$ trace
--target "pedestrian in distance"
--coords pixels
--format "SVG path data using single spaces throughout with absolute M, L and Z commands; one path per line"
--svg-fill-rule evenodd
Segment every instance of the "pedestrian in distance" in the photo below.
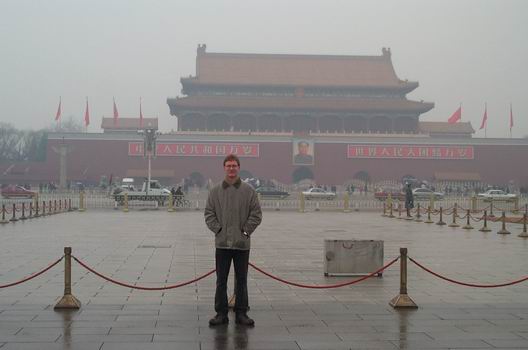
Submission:
M 406 184 L 405 193 L 405 207 L 407 214 L 408 217 L 410 217 L 410 210 L 414 208 L 414 200 L 410 182 Z
M 208 321 L 210 326 L 217 326 L 229 323 L 228 312 L 227 281 L 232 260 L 234 266 L 236 283 L 235 292 L 236 297 L 235 306 L 235 322 L 240 325 L 253 326 L 255 321 L 247 316 L 248 300 L 247 278 L 251 238 L 252 234 L 262 221 L 262 214 L 257 194 L 251 186 L 241 180 L 239 176 L 240 168 L 240 160 L 236 155 L 230 154 L 223 160 L 224 174 L 224 180 L 212 188 L 209 193 L 204 214 L 207 227 L 215 234 L 216 289 L 215 298 L 215 307 L 216 315 Z

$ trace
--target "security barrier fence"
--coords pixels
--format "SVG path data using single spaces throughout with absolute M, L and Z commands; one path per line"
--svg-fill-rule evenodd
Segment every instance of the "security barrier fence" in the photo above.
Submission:
M 522 283 L 528 280 L 528 276 L 524 276 L 514 280 L 490 284 L 460 281 L 446 276 L 431 269 L 408 255 L 407 248 L 400 248 L 400 255 L 388 260 L 382 267 L 360 278 L 338 283 L 321 285 L 294 282 L 277 276 L 250 262 L 249 265 L 255 270 L 276 281 L 293 287 L 313 289 L 329 289 L 345 287 L 354 285 L 380 274 L 400 260 L 400 286 L 398 294 L 388 302 L 394 309 L 406 308 L 418 308 L 417 304 L 411 299 L 407 292 L 408 280 L 408 270 L 407 265 L 408 261 L 429 274 L 446 282 L 466 287 L 479 288 L 499 288 Z M 29 281 L 43 274 L 57 265 L 64 259 L 64 294 L 54 308 L 55 310 L 64 309 L 77 309 L 81 308 L 81 302 L 73 295 L 71 274 L 72 270 L 72 260 L 91 273 L 109 282 L 126 288 L 147 291 L 156 291 L 173 289 L 195 284 L 195 283 L 212 275 L 217 270 L 213 269 L 202 273 L 190 280 L 171 285 L 162 285 L 158 287 L 147 287 L 134 283 L 123 282 L 99 272 L 72 254 L 72 247 L 64 247 L 64 255 L 39 271 L 17 281 L 4 284 L 0 284 L 0 289 L 12 287 Z
M 116 201 L 113 196 L 101 192 L 49 193 L 40 194 L 32 199 L 1 199 L 3 222 L 16 221 L 19 215 L 21 220 L 26 215 L 17 214 L 22 211 L 29 211 L 31 205 L 34 212 L 39 205 L 41 211 L 56 212 L 55 203 L 58 203 L 60 212 L 65 200 L 69 209 L 77 209 L 81 211 L 89 209 L 121 209 L 125 211 L 149 208 L 165 208 L 170 212 L 182 210 L 204 210 L 206 203 L 206 192 L 201 196 L 169 196 L 167 200 L 159 201 L 129 200 L 122 202 Z M 350 196 L 347 192 L 337 195 L 335 199 L 308 199 L 300 192 L 284 199 L 261 197 L 260 203 L 263 210 L 288 210 L 302 212 L 333 211 L 349 212 L 354 211 L 388 211 L 391 206 L 393 213 L 397 213 L 398 208 L 403 206 L 404 202 L 389 198 L 384 201 L 365 196 Z M 431 208 L 431 214 L 436 215 L 443 208 L 442 215 L 450 215 L 449 208 L 457 207 L 459 212 L 469 210 L 474 214 L 486 210 L 490 217 L 502 212 L 511 213 L 528 212 L 528 198 L 516 198 L 512 200 L 487 200 L 473 196 L 474 197 L 450 197 L 440 200 L 431 199 L 427 200 L 415 200 L 416 207 L 422 208 L 422 212 L 417 215 L 426 215 L 427 208 Z M 15 205 L 15 218 L 12 210 Z

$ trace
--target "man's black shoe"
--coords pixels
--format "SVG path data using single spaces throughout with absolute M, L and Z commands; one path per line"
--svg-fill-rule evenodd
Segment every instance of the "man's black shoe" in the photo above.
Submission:
M 236 314 L 236 318 L 235 320 L 236 324 L 248 326 L 254 326 L 255 323 L 254 320 L 248 317 L 247 314 L 243 313 L 238 313 Z
M 217 313 L 214 317 L 209 320 L 209 325 L 212 326 L 216 326 L 229 323 L 229 319 L 228 319 L 227 315 Z

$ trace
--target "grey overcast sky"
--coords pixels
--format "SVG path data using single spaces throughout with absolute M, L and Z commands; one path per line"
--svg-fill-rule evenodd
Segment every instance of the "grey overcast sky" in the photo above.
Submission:
M 158 116 L 161 131 L 176 129 L 176 118 L 169 115 L 166 98 L 181 95 L 180 77 L 195 74 L 196 46 L 205 42 L 208 52 L 356 55 L 380 55 L 382 47 L 390 47 L 396 73 L 402 79 L 418 81 L 421 85 L 407 98 L 435 102 L 435 108 L 421 117 L 422 121 L 445 121 L 463 103 L 462 121 L 471 121 L 475 130 L 479 128 L 486 102 L 488 106 L 488 137 L 509 137 L 509 107 L 512 102 L 514 119 L 513 137 L 528 136 L 528 38 L 528 1 L 520 0 L 395 0 L 378 1 L 294 0 L 240 1 L 208 0 L 45 0 L 1 0 L 0 5 L 0 121 L 12 123 L 16 127 L 37 129 L 52 125 L 60 96 L 62 96 L 63 118 L 73 117 L 81 121 L 84 115 L 85 97 L 89 98 L 91 119 L 90 132 L 100 132 L 101 116 L 112 116 L 112 97 L 115 96 L 121 117 L 139 117 L 139 96 L 143 99 L 144 117 Z M 484 137 L 484 131 L 477 131 L 474 137 Z

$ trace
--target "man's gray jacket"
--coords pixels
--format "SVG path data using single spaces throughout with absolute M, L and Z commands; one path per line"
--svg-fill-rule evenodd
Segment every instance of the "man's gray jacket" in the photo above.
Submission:
M 238 179 L 232 186 L 225 181 L 214 186 L 209 193 L 204 214 L 206 224 L 210 230 L 215 233 L 215 244 L 216 248 L 227 249 L 250 250 L 250 236 L 262 221 L 262 214 L 257 194 L 251 186 L 243 182 Z

